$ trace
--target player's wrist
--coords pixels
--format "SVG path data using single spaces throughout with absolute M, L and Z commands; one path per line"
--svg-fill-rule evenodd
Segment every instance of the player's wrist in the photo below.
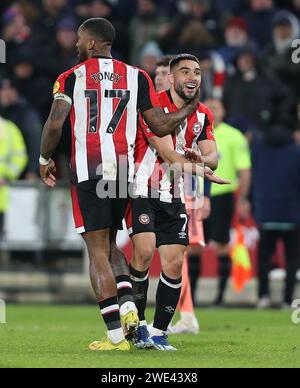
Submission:
M 39 163 L 41 166 L 45 166 L 49 165 L 50 161 L 52 160 L 50 159 L 52 158 L 46 159 L 41 155 L 40 154 Z

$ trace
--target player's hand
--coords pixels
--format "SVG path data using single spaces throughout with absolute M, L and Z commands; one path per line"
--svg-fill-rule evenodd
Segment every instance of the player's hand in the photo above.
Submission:
M 194 99 L 187 102 L 186 103 L 186 108 L 187 106 L 191 114 L 192 113 L 197 110 L 197 108 L 200 101 L 200 88 L 195 95 Z
M 188 148 L 184 147 L 185 155 L 186 158 L 190 161 L 194 163 L 198 163 L 200 164 L 204 163 L 202 156 L 199 150 Z
M 54 161 L 51 159 L 48 165 L 44 166 L 40 165 L 40 175 L 42 180 L 48 187 L 53 188 L 56 186 L 56 179 L 54 175 L 56 171 L 56 167 Z
M 215 174 L 213 170 L 212 171 L 209 167 L 205 167 L 204 175 L 205 179 L 206 179 L 211 182 L 214 183 L 221 185 L 224 185 L 231 184 L 231 181 L 223 179 L 219 177 Z

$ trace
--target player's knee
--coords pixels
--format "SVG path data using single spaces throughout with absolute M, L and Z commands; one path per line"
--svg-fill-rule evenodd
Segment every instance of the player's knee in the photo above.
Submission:
M 134 254 L 134 262 L 139 263 L 141 266 L 142 264 L 144 268 L 149 268 L 151 264 L 154 254 L 155 248 L 154 248 L 151 246 L 145 246 L 145 247 L 137 249 L 135 249 Z
M 182 275 L 183 263 L 184 259 L 183 255 L 179 255 L 177 256 L 172 258 L 172 260 L 164 260 L 162 267 L 163 267 L 163 272 L 169 277 L 173 279 L 177 279 L 181 277 Z

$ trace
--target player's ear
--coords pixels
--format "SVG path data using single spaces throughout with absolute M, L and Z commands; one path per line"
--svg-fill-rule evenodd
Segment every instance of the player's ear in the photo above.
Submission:
M 174 83 L 174 76 L 171 72 L 169 75 L 168 73 L 168 81 L 172 86 Z
M 96 42 L 95 40 L 91 40 L 89 41 L 88 50 L 91 51 L 95 48 Z

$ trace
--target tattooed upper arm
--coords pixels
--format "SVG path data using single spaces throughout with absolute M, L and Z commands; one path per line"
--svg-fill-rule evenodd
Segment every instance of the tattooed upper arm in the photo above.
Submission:
M 51 122 L 56 124 L 57 125 L 63 125 L 66 119 L 69 114 L 71 109 L 71 105 L 65 101 L 64 100 L 56 99 L 58 100 L 54 100 L 48 120 L 48 122 Z
M 143 113 L 144 118 L 146 122 L 149 126 L 153 133 L 154 132 L 157 136 L 161 137 L 171 133 L 169 132 L 171 131 L 167 132 L 165 130 L 165 124 L 167 120 L 167 117 L 162 108 L 158 107 L 151 109 Z

